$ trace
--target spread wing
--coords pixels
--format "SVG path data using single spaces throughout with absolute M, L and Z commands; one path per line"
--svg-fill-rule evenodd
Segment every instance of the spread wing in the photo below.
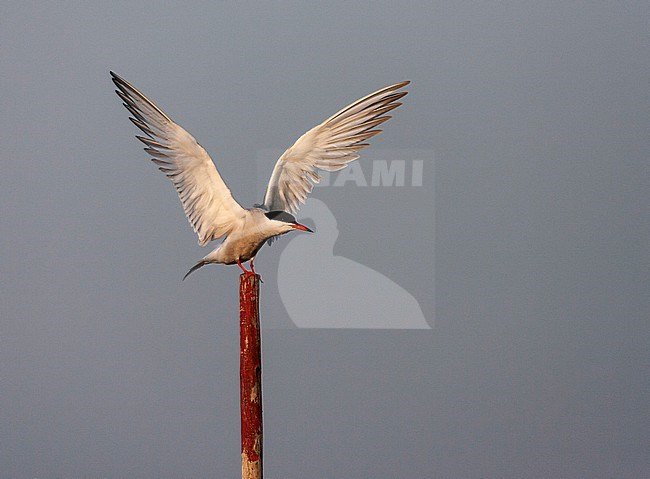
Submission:
M 398 100 L 408 93 L 404 91 L 396 91 L 407 85 L 408 80 L 386 87 L 360 99 L 336 113 L 322 123 L 303 134 L 278 160 L 273 170 L 264 198 L 264 206 L 270 210 L 280 210 L 295 213 L 311 191 L 314 184 L 319 182 L 321 177 L 316 170 L 335 171 L 345 168 L 347 164 L 359 157 L 357 152 L 369 144 L 364 142 L 382 131 L 374 128 L 391 118 L 385 114 L 401 105 Z
M 111 72 L 112 79 L 117 88 L 116 92 L 132 115 L 130 119 L 146 136 L 135 136 L 146 145 L 145 150 L 152 156 L 152 160 L 172 182 L 176 189 L 188 220 L 198 236 L 201 247 L 216 238 L 229 234 L 244 216 L 245 210 L 235 201 L 208 154 L 187 131 L 175 123 L 151 101 L 134 87 L 115 73 Z

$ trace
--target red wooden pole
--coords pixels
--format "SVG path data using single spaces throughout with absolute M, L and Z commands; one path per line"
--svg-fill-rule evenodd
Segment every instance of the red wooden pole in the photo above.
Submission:
M 240 400 L 241 422 L 241 445 L 242 479 L 262 479 L 262 445 L 263 441 L 262 424 L 261 342 L 259 316 L 259 289 L 260 275 L 244 272 L 240 277 Z

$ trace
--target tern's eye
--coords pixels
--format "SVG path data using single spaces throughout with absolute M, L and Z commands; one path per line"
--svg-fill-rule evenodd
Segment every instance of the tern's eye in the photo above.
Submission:
M 295 223 L 295 218 L 290 214 L 286 212 L 282 211 L 273 211 L 265 213 L 266 217 L 272 220 L 281 221 L 289 223 Z

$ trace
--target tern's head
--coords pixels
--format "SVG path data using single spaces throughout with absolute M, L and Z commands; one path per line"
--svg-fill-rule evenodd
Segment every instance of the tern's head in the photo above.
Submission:
M 290 231 L 293 229 L 309 232 L 313 232 L 311 229 L 297 222 L 294 216 L 284 211 L 271 211 L 264 214 L 271 221 L 276 223 L 283 233 Z

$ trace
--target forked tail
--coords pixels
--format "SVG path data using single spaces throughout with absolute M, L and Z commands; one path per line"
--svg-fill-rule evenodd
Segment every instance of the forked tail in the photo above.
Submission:
M 191 268 L 186 274 L 183 278 L 183 282 L 190 274 L 199 269 L 205 265 L 209 263 L 208 262 L 203 260 L 201 260 Z

